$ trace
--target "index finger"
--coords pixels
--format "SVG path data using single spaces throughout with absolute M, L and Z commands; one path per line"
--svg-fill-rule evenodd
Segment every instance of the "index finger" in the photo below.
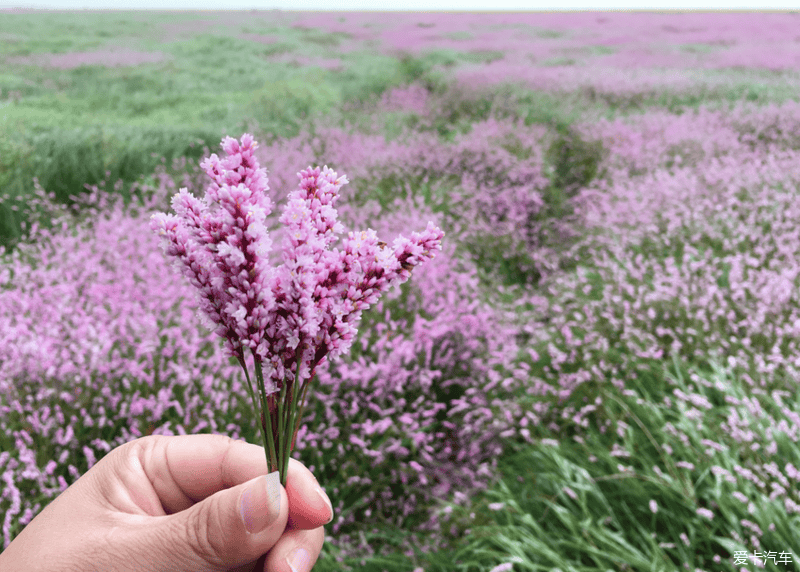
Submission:
M 241 484 L 268 472 L 264 448 L 222 435 L 204 434 L 200 435 L 164 436 L 152 436 L 140 439 L 142 449 L 140 458 L 144 469 L 167 514 L 172 514 L 186 509 L 219 491 Z
M 268 469 L 264 448 L 241 440 L 234 440 L 226 436 L 210 434 L 174 436 L 152 436 L 137 440 L 141 446 L 140 457 L 144 470 L 158 497 L 165 512 L 171 514 L 184 510 L 221 490 L 235 486 L 267 473 Z M 320 486 L 312 474 L 300 461 L 289 459 L 286 490 L 289 501 L 289 529 L 313 529 L 328 523 L 332 518 L 332 510 L 325 498 L 319 491 Z
M 333 509 L 328 498 L 311 472 L 300 462 L 290 457 L 288 468 L 287 483 L 285 487 L 289 503 L 289 512 L 287 524 L 287 530 L 313 530 L 331 522 L 333 518 Z

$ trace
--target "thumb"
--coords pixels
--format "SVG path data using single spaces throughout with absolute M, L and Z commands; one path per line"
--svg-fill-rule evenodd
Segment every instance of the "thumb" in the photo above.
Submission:
M 172 570 L 192 570 L 223 571 L 255 561 L 272 548 L 284 532 L 288 516 L 288 498 L 285 490 L 279 481 L 279 474 L 276 470 L 268 475 L 257 477 L 245 483 L 219 491 L 183 511 L 165 517 L 166 532 L 161 526 L 151 532 L 162 537 L 159 544 L 164 544 L 164 535 L 169 534 L 170 559 L 176 566 L 166 568 Z

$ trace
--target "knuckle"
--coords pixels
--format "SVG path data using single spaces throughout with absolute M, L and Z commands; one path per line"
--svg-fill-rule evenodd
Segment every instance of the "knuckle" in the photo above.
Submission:
M 138 438 L 123 444 L 109 453 L 109 458 L 113 455 L 116 462 L 124 463 L 133 458 L 139 459 L 143 466 L 147 466 L 145 460 L 152 456 L 154 452 L 160 445 L 163 446 L 165 437 L 153 435 Z

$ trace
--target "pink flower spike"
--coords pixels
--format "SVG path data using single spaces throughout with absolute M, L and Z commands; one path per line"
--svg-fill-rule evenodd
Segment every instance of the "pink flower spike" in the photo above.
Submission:
M 277 420 L 275 415 L 292 415 L 317 366 L 346 352 L 355 337 L 360 316 L 390 288 L 407 280 L 412 269 L 439 251 L 444 233 L 430 222 L 422 233 L 412 233 L 411 238 L 398 237 L 390 249 L 372 229 L 351 233 L 342 241 L 342 250 L 330 249 L 344 231 L 335 207 L 341 187 L 349 181 L 326 166 L 301 170 L 298 189 L 290 193 L 280 220 L 286 226 L 281 265 L 273 268 L 267 260 L 271 245 L 265 220 L 272 210 L 265 171 L 252 154 L 258 144 L 246 133 L 240 141 L 227 137 L 221 142 L 227 157 L 212 155 L 200 164 L 212 180 L 202 201 L 183 188 L 171 201 L 176 215 L 155 214 L 150 228 L 161 236 L 166 255 L 175 257 L 184 274 L 198 290 L 201 310 L 208 326 L 225 339 L 228 354 L 237 358 L 247 374 L 243 349 L 248 346 L 254 356 L 259 399 L 251 392 L 255 407 L 261 408 L 262 430 L 271 470 L 279 467 L 284 484 L 288 451 L 278 451 L 280 443 L 288 443 L 290 451 L 299 428 L 295 427 L 292 439 L 278 439 L 279 428 L 286 427 L 285 419 Z M 274 393 L 283 389 L 284 408 L 277 408 Z

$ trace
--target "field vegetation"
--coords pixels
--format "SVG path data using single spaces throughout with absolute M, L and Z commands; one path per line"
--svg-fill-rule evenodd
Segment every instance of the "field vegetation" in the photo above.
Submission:
M 181 186 L 201 195 L 207 182 L 197 163 L 227 136 L 254 133 L 279 213 L 302 167 L 326 164 L 349 178 L 338 209 L 348 228 L 372 228 L 386 238 L 433 221 L 446 232 L 443 252 L 365 315 L 350 354 L 318 371 L 295 452 L 327 490 L 336 511 L 317 570 L 432 571 L 688 571 L 800 570 L 800 443 L 800 296 L 800 106 L 795 14 L 395 14 L 388 25 L 376 14 L 226 13 L 0 13 L 0 296 L 0 515 L 4 547 L 50 501 L 114 447 L 143 435 L 216 432 L 257 443 L 260 438 L 239 365 L 224 356 L 221 341 L 199 325 L 192 288 L 167 262 L 147 224 Z

